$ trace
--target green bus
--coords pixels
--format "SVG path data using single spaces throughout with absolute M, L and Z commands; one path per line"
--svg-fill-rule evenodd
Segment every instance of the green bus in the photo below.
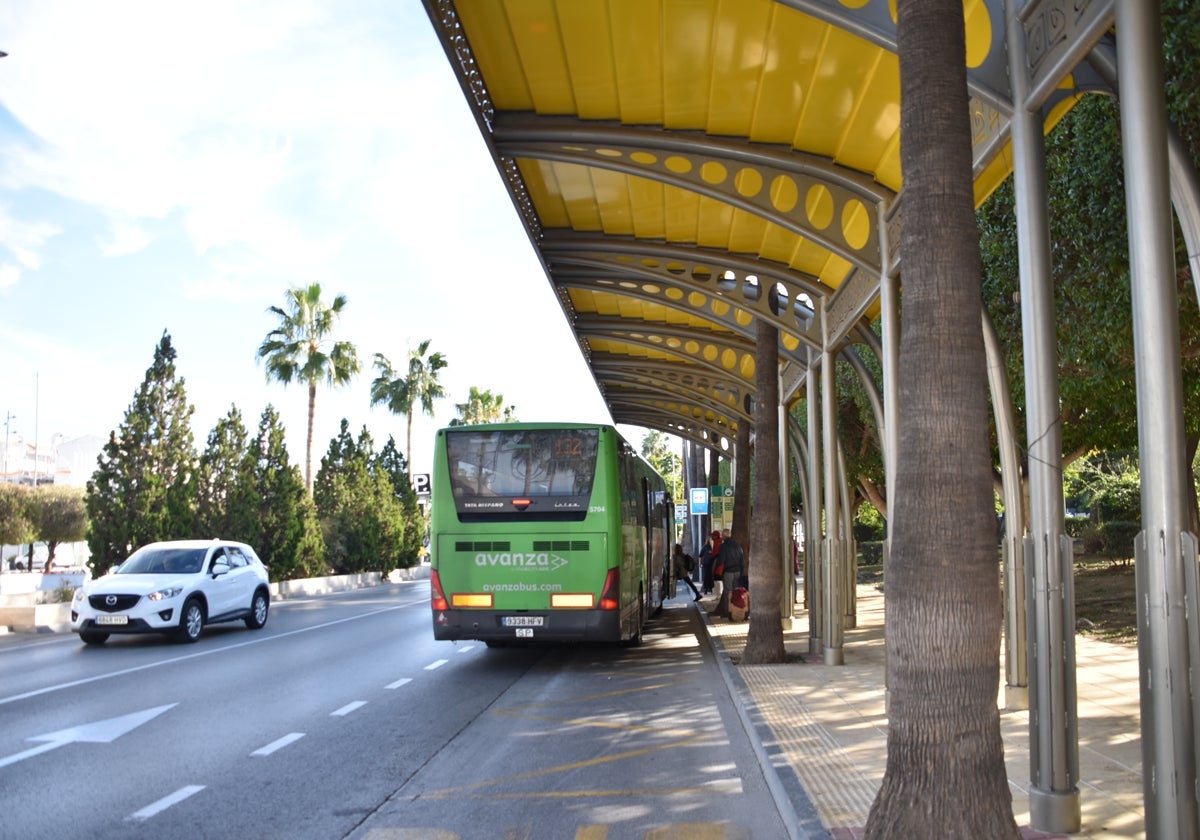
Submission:
M 437 431 L 431 479 L 431 600 L 434 637 L 440 640 L 477 639 L 496 647 L 520 640 L 640 642 L 645 621 L 659 610 L 675 585 L 670 562 L 674 507 L 663 480 L 612 426 L 539 423 L 503 423 L 450 427 Z

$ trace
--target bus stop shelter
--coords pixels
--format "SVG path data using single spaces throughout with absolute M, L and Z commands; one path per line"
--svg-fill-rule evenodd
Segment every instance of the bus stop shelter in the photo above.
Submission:
M 767 321 L 778 329 L 780 404 L 787 409 L 807 398 L 807 429 L 791 423 L 780 438 L 796 463 L 806 505 L 809 562 L 826 564 L 812 577 L 829 582 L 854 574 L 843 473 L 837 453 L 835 364 L 851 364 L 871 395 L 887 475 L 895 467 L 898 343 L 903 255 L 895 248 L 905 216 L 900 151 L 900 86 L 893 3 L 882 0 L 423 0 L 476 121 L 614 422 L 657 429 L 728 455 L 737 432 L 768 406 L 755 406 L 756 324 Z M 1057 357 L 1047 229 L 1043 137 L 1082 96 L 1121 94 L 1127 180 L 1139 397 L 1139 414 L 1144 502 L 1137 561 L 1150 601 L 1140 618 L 1144 776 L 1179 780 L 1174 786 L 1146 784 L 1146 814 L 1151 836 L 1200 837 L 1195 791 L 1200 655 L 1195 538 L 1185 531 L 1177 326 L 1173 320 L 1172 203 L 1188 243 L 1193 277 L 1200 275 L 1200 192 L 1190 158 L 1167 124 L 1162 99 L 1158 4 L 1134 0 L 964 0 L 976 204 L 1011 176 L 1015 186 L 1026 375 L 1027 507 L 1012 409 L 993 331 L 984 319 L 1005 506 L 1006 699 L 1031 708 L 1031 812 L 1034 829 L 1079 830 L 1070 541 L 1065 535 L 1057 409 Z M 838 664 L 847 610 L 833 586 L 810 598 L 813 647 Z M 1170 609 L 1172 599 L 1189 599 L 1192 610 Z M 883 378 L 871 376 L 865 357 L 872 356 Z M 1162 683 L 1190 686 L 1186 692 L 1160 690 Z

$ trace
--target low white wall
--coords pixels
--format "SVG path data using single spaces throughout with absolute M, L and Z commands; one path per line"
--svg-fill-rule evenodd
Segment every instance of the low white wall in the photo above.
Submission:
M 2 575 L 3 579 L 14 577 L 27 579 L 28 583 L 20 588 L 26 591 L 10 592 L 6 588 L 0 598 L 0 632 L 68 632 L 70 628 L 70 601 L 49 603 L 56 599 L 63 584 L 56 579 L 68 579 L 71 591 L 87 577 L 86 572 L 72 575 L 46 575 L 34 574 Z M 428 578 L 430 570 L 429 565 L 419 565 L 413 568 L 393 570 L 385 579 L 379 572 L 284 581 L 271 584 L 272 599 L 281 601 L 351 590 L 388 583 Z M 32 579 L 47 578 L 45 587 L 40 586 L 41 582 Z

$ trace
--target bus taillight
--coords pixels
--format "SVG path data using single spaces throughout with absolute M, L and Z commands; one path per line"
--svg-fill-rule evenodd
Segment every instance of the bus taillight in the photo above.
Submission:
M 607 574 L 599 602 L 598 607 L 602 610 L 618 610 L 620 606 L 619 575 L 619 570 L 616 568 L 610 568 Z
M 440 583 L 440 578 L 437 570 L 431 571 L 431 606 L 433 611 L 445 611 L 449 609 L 449 606 Z

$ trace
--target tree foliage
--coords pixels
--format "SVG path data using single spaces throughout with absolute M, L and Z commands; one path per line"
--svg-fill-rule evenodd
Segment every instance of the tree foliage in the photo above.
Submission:
M 425 529 L 417 494 L 412 485 L 411 476 L 406 460 L 396 447 L 394 437 L 389 435 L 388 441 L 373 462 L 372 469 L 388 477 L 394 495 L 400 506 L 405 525 L 401 549 L 401 567 L 409 565 L 408 560 L 419 556 Z
M 46 543 L 48 552 L 45 571 L 49 571 L 56 558 L 56 551 L 59 544 L 81 541 L 86 538 L 88 530 L 88 517 L 82 488 L 50 485 L 37 488 L 30 496 L 30 516 L 35 537 Z
M 31 541 L 34 537 L 34 526 L 29 514 L 31 489 L 18 485 L 9 483 L 0 483 L 0 545 L 18 545 Z
M 92 570 L 104 569 L 125 559 L 132 550 L 153 541 L 193 537 L 195 488 L 197 460 L 189 421 L 195 409 L 187 402 L 184 379 L 176 376 L 175 351 L 166 331 L 155 350 L 153 361 L 136 393 L 121 425 L 111 434 L 98 459 L 97 469 L 88 483 L 85 499 L 90 525 L 88 536 Z
M 1057 342 L 1063 447 L 1068 459 L 1094 449 L 1129 450 L 1137 447 L 1138 437 L 1124 175 L 1119 133 L 1119 102 L 1106 96 L 1087 96 L 1067 114 L 1047 139 L 1046 152 L 1052 270 L 1058 327 Z M 1006 353 L 1015 411 L 1023 413 L 1025 390 L 1013 184 L 1009 178 L 979 211 L 984 267 L 984 299 Z M 1163 1 L 1168 111 L 1192 151 L 1194 165 L 1200 161 L 1200 109 L 1196 108 L 1200 75 L 1200 12 L 1190 0 Z M 1200 314 L 1182 235 L 1175 236 L 1186 432 L 1193 441 L 1200 433 Z
M 247 472 L 248 434 L 237 406 L 231 406 L 227 415 L 219 419 L 208 437 L 206 448 L 199 457 L 197 476 L 197 533 L 204 536 L 253 542 L 256 514 L 251 493 L 252 478 Z
M 285 444 L 285 431 L 273 406 L 268 405 L 263 412 L 255 436 L 251 439 L 243 457 L 240 475 L 249 480 L 250 486 L 244 493 L 253 514 L 246 541 L 253 545 L 268 568 L 273 581 L 322 575 L 326 570 L 324 541 L 314 502 L 308 493 L 299 469 L 290 462 Z
M 348 432 L 348 421 L 342 419 L 339 435 L 332 440 L 327 454 L 322 459 L 313 494 L 326 542 L 326 560 L 336 574 L 376 571 L 386 573 L 397 567 L 414 563 L 416 554 L 405 556 L 406 532 L 409 525 L 388 471 L 380 466 L 373 453 L 373 442 L 365 426 L 356 441 Z
M 664 478 L 674 494 L 678 495 L 678 490 L 682 485 L 682 455 L 671 448 L 672 439 L 667 435 L 657 430 L 650 430 L 643 438 L 641 448 L 642 457 Z
M 476 386 L 470 386 L 467 402 L 455 404 L 455 408 L 460 415 L 449 422 L 449 426 L 460 426 L 516 420 L 515 407 L 504 405 L 503 394 L 494 394 L 489 390 L 481 390 Z

